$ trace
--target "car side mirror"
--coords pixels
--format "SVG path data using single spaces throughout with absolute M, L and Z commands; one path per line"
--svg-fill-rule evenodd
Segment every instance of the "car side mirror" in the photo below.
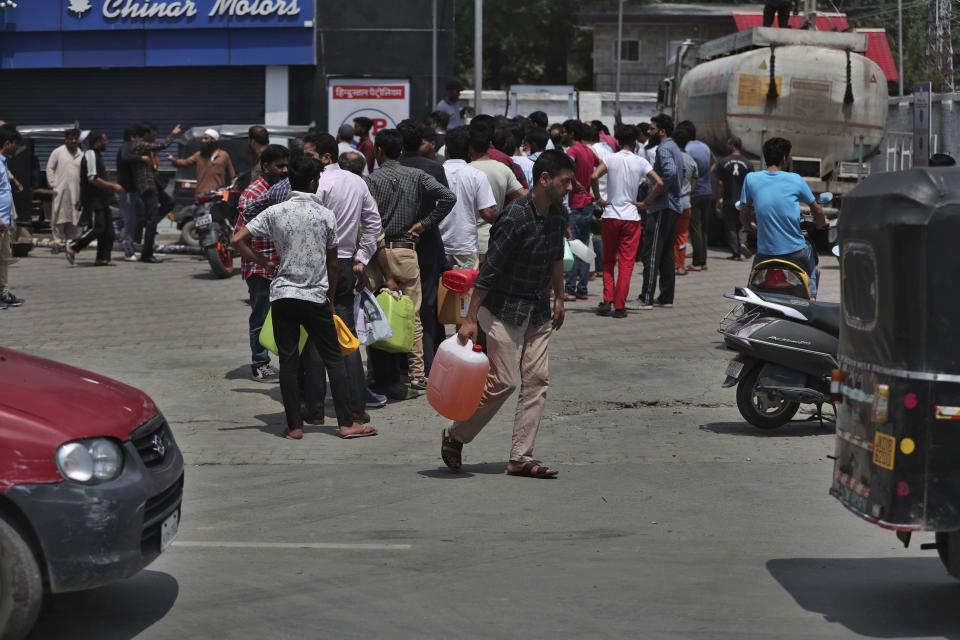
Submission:
M 834 197 L 831 192 L 822 192 L 817 199 L 818 203 L 822 205 L 827 205 L 833 202 Z

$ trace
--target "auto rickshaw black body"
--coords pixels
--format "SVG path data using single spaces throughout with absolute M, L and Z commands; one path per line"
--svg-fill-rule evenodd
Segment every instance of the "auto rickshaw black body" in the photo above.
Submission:
M 923 168 L 872 176 L 846 197 L 840 217 L 842 307 L 839 354 L 840 369 L 834 372 L 832 391 L 837 410 L 836 458 L 831 492 L 852 512 L 872 523 L 895 531 L 906 545 L 913 531 L 936 531 L 936 547 L 949 572 L 960 579 L 960 248 L 960 168 Z

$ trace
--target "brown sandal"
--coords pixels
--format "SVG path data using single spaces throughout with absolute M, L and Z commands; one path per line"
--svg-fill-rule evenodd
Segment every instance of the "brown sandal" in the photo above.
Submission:
M 463 444 L 455 439 L 448 431 L 444 430 L 442 436 L 441 457 L 443 461 L 450 470 L 454 472 L 460 472 L 462 464 L 462 452 Z
M 511 470 L 508 464 L 507 475 L 548 479 L 554 478 L 558 475 L 559 471 L 548 467 L 536 461 L 527 461 L 518 469 Z
M 362 431 L 358 433 L 349 434 L 345 434 L 341 431 L 342 427 L 338 430 L 338 436 L 342 439 L 352 439 L 375 436 L 378 435 L 378 431 L 374 428 L 370 426 L 364 426 Z

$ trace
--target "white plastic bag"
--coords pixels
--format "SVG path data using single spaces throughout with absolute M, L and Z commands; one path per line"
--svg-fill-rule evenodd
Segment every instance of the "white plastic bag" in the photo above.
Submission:
M 361 344 L 368 345 L 391 338 L 393 334 L 388 321 L 382 309 L 373 294 L 368 290 L 364 288 L 357 297 L 355 303 L 355 310 L 356 334 Z

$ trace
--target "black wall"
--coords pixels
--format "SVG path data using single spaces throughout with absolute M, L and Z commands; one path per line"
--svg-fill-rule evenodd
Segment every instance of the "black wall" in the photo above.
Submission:
M 427 116 L 434 109 L 431 103 L 432 41 L 432 0 L 318 0 L 316 8 L 317 40 L 317 61 L 310 119 L 325 128 L 327 121 L 327 78 L 341 76 L 407 78 L 411 80 L 411 116 Z M 438 48 L 438 99 L 442 98 L 446 81 L 452 77 L 454 62 L 454 0 L 437 0 Z

